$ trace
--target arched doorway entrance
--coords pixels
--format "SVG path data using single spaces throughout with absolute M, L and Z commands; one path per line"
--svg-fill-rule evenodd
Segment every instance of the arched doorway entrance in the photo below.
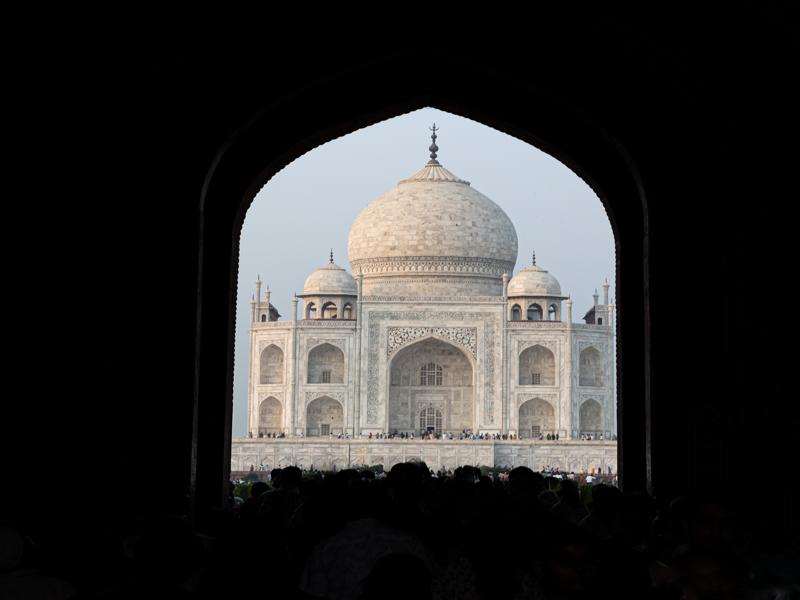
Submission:
M 388 414 L 388 431 L 421 434 L 432 431 L 438 434 L 445 432 L 459 433 L 465 430 L 472 430 L 474 426 L 474 402 L 473 367 L 463 350 L 454 345 L 436 338 L 427 338 L 400 349 L 392 360 L 390 366 L 390 382 Z

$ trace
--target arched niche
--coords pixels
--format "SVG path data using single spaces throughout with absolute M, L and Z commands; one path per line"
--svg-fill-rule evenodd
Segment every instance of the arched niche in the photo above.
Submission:
M 519 356 L 519 370 L 518 377 L 519 385 L 546 385 L 551 386 L 556 385 L 556 372 L 555 357 L 553 352 L 543 346 L 537 344 L 524 350 Z
M 521 439 L 532 438 L 538 438 L 539 433 L 543 434 L 552 433 L 555 428 L 555 413 L 552 405 L 548 402 L 540 398 L 526 400 L 519 408 L 518 434 Z
M 343 407 L 339 401 L 328 396 L 322 396 L 311 401 L 306 408 L 306 436 L 310 437 L 325 436 L 331 434 L 336 434 L 343 433 L 344 418 L 343 413 Z
M 344 382 L 345 373 L 344 360 L 344 354 L 341 349 L 329 343 L 324 343 L 313 348 L 309 353 L 307 367 L 307 383 L 321 383 L 340 384 Z
M 580 405 L 579 414 L 579 428 L 581 434 L 591 434 L 596 437 L 603 429 L 602 408 L 599 402 L 594 399 L 587 399 Z
M 283 383 L 284 362 L 282 349 L 273 344 L 271 344 L 261 351 L 259 366 L 260 375 L 259 380 L 259 384 L 279 384 Z
M 283 411 L 281 402 L 276 398 L 271 396 L 266 398 L 259 404 L 258 413 L 258 430 L 260 434 L 277 433 L 282 431 L 282 425 Z
M 591 346 L 586 348 L 580 353 L 579 360 L 579 385 L 583 386 L 598 387 L 603 386 L 603 357 L 599 350 Z

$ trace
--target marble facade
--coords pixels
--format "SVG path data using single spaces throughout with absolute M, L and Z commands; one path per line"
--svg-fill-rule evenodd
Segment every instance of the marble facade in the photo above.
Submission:
M 602 304 L 597 293 L 583 323 L 572 323 L 572 299 L 563 295 L 555 277 L 533 262 L 511 278 L 518 253 L 515 227 L 497 204 L 442 167 L 433 152 L 429 164 L 366 207 L 351 227 L 348 250 L 355 277 L 331 261 L 308 276 L 302 293 L 294 297 L 289 319 L 279 320 L 268 291 L 262 297 L 260 280 L 251 307 L 248 407 L 248 438 L 234 441 L 233 463 L 238 467 L 258 456 L 277 464 L 288 457 L 318 456 L 332 464 L 354 464 L 354 455 L 376 465 L 376 458 L 436 451 L 435 464 L 459 463 L 462 456 L 492 464 L 507 461 L 559 460 L 566 467 L 591 446 L 579 440 L 583 434 L 606 440 L 595 459 L 616 462 L 616 443 L 607 443 L 616 433 L 614 306 L 609 301 L 607 283 Z M 517 443 L 499 442 L 364 440 L 371 433 L 466 432 L 514 436 Z M 539 441 L 539 436 L 559 434 L 559 442 L 552 447 Z M 259 437 L 277 433 L 289 436 L 279 440 Z

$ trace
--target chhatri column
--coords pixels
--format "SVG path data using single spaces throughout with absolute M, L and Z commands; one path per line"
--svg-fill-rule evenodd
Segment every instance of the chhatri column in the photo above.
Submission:
M 572 402 L 573 376 L 572 346 L 573 342 L 572 311 L 573 302 L 569 296 L 565 302 L 566 310 L 566 329 L 564 355 L 565 366 L 564 397 L 564 401 L 559 403 L 561 414 L 559 418 L 560 423 L 559 429 L 563 427 L 567 430 L 567 438 L 572 438 L 572 407 L 574 403 Z

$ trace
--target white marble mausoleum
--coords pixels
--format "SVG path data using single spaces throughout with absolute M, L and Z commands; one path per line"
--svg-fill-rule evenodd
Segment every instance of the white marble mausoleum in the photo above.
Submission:
M 532 467 L 545 463 L 562 468 L 594 464 L 579 459 L 582 448 L 616 470 L 616 425 L 614 312 L 605 282 L 602 304 L 596 292 L 582 323 L 573 323 L 573 301 L 563 294 L 557 278 L 533 260 L 514 274 L 519 249 L 515 227 L 499 205 L 438 163 L 435 131 L 430 159 L 421 170 L 398 183 L 363 209 L 351 226 L 348 243 L 349 272 L 331 260 L 307 276 L 302 292 L 292 299 L 288 317 L 282 319 L 258 280 L 251 309 L 248 404 L 248 438 L 233 441 L 232 469 L 246 469 L 252 464 L 290 464 L 299 450 L 307 465 L 355 464 L 350 452 L 356 444 L 360 460 L 369 461 L 371 441 L 385 463 L 388 446 L 454 448 L 434 457 L 430 450 L 410 450 L 412 457 L 427 452 L 435 467 L 469 463 L 488 450 L 459 450 L 473 441 L 417 441 L 422 434 L 501 434 L 484 460 L 498 461 L 495 446 L 506 448 L 499 454 Z M 414 434 L 415 440 L 369 440 L 369 434 Z M 581 436 L 596 440 L 581 445 Z M 399 461 L 409 452 L 394 453 Z

